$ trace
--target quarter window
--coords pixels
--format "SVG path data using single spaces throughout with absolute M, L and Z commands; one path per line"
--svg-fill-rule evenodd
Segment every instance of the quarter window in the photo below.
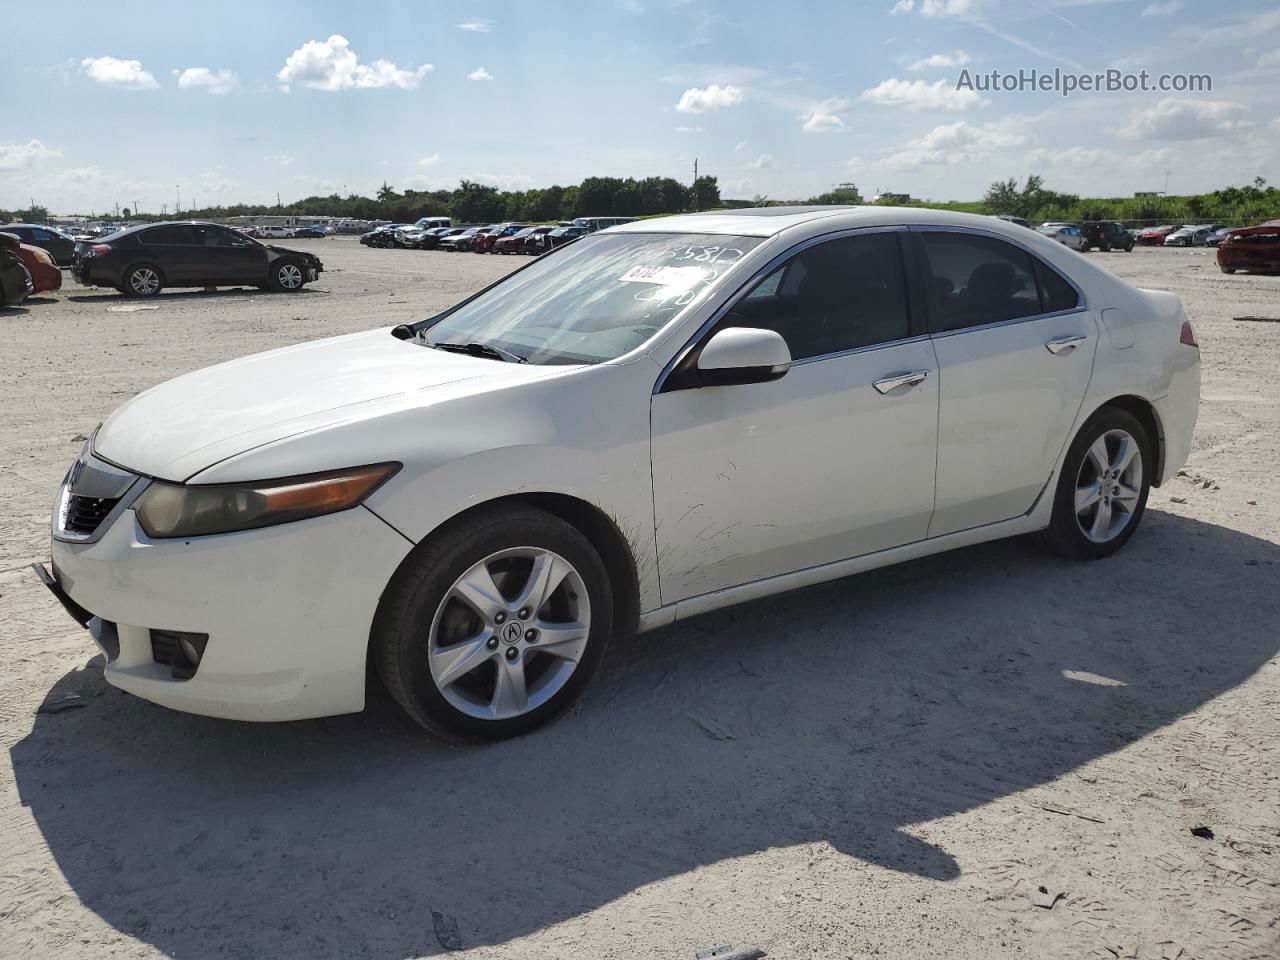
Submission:
M 1032 257 L 1036 276 L 1039 286 L 1043 313 L 1052 313 L 1074 309 L 1080 304 L 1077 290 L 1058 273 L 1037 258 Z
M 803 250 L 761 279 L 729 312 L 719 326 L 747 326 L 774 330 L 783 336 L 795 361 L 902 339 L 909 336 L 909 321 L 902 261 L 897 233 L 879 233 L 839 238 Z

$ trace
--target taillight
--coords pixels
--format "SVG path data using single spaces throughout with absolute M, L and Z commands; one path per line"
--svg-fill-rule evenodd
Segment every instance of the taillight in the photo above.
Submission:
M 1189 320 L 1185 320 L 1181 328 L 1179 343 L 1198 349 L 1198 344 L 1191 324 Z
M 109 244 L 102 243 L 91 246 L 89 252 L 94 256 L 103 256 L 110 252 L 111 248 Z

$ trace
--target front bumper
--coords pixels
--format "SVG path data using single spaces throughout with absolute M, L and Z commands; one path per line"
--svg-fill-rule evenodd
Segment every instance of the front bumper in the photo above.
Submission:
M 116 687 L 162 705 L 187 712 L 239 720 L 280 721 L 355 712 L 364 708 L 366 652 L 371 624 L 382 591 L 412 545 L 364 507 L 258 530 L 180 540 L 151 540 L 139 526 L 133 509 L 124 510 L 95 542 L 52 541 L 53 581 L 69 611 L 80 610 L 93 616 L 88 625 L 107 659 L 105 678 Z M 154 659 L 152 630 L 209 635 L 195 676 L 176 680 L 170 666 Z

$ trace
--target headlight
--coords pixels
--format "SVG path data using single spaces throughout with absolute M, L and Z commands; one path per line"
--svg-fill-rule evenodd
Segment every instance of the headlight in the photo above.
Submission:
M 37 262 L 47 265 L 53 265 L 54 262 L 52 258 L 45 250 L 38 248 L 34 249 L 34 256 Z
M 217 485 L 180 485 L 157 481 L 152 483 L 139 498 L 135 507 L 139 522 L 148 536 L 155 538 L 180 538 L 247 530 L 338 512 L 358 505 L 401 468 L 399 463 L 384 463 L 310 475 L 252 483 Z

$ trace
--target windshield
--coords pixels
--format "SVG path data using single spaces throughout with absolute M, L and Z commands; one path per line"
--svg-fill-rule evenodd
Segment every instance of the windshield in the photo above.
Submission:
M 595 363 L 614 359 L 643 344 L 682 310 L 702 297 L 730 267 L 761 242 L 761 238 L 710 235 L 629 233 L 591 236 L 537 261 L 445 315 L 423 332 L 428 343 L 478 343 L 491 345 L 541 364 Z

